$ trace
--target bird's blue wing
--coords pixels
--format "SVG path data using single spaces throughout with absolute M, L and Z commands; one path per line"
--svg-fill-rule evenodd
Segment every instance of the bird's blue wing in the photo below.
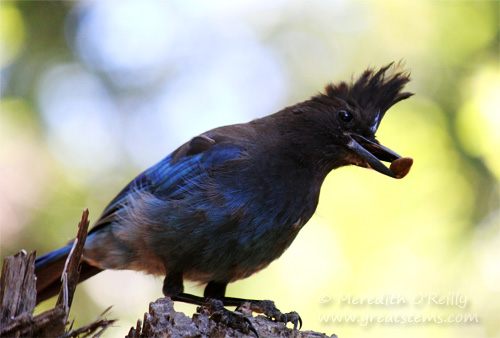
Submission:
M 190 183 L 195 182 L 208 172 L 222 165 L 227 161 L 237 158 L 246 151 L 243 146 L 224 140 L 224 142 L 216 142 L 211 139 L 212 143 L 207 146 L 206 144 L 201 146 L 197 144 L 193 147 L 190 143 L 197 142 L 196 137 L 162 160 L 139 175 L 122 190 L 108 205 L 103 212 L 101 216 L 89 233 L 92 233 L 113 221 L 117 220 L 117 211 L 126 206 L 130 199 L 131 195 L 143 192 L 149 192 L 160 198 L 165 200 L 179 198 L 184 192 L 189 191 Z

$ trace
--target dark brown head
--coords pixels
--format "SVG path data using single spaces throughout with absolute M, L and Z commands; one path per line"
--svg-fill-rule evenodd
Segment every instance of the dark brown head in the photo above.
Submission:
M 316 111 L 315 117 L 320 119 L 324 126 L 323 130 L 328 130 L 331 140 L 329 144 L 336 159 L 335 167 L 352 164 L 373 169 L 386 175 L 396 178 L 403 178 L 408 172 L 412 163 L 411 159 L 402 157 L 393 151 L 381 145 L 375 138 L 375 134 L 387 110 L 400 101 L 412 96 L 412 93 L 404 92 L 403 88 L 410 80 L 408 71 L 401 70 L 401 63 L 396 64 L 392 63 L 377 71 L 370 69 L 366 70 L 356 81 L 349 83 L 343 82 L 327 85 L 324 93 L 313 97 L 306 105 Z M 394 163 L 389 170 L 381 161 Z M 319 109 L 322 114 L 317 114 Z

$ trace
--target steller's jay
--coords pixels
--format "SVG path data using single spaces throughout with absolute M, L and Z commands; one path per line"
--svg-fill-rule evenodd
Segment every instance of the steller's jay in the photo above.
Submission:
M 217 299 L 227 306 L 239 306 L 245 299 L 224 297 L 227 284 L 247 277 L 266 267 L 286 250 L 315 211 L 322 183 L 329 172 L 342 166 L 353 165 L 370 168 L 393 178 L 403 178 L 412 166 L 412 159 L 401 157 L 375 140 L 375 134 L 387 110 L 396 103 L 414 94 L 402 90 L 409 81 L 409 72 L 400 70 L 398 65 L 390 64 L 377 71 L 369 68 L 355 81 L 327 85 L 324 93 L 268 116 L 245 123 L 216 128 L 195 137 L 129 183 L 108 205 L 89 233 L 85 246 L 80 282 L 106 269 L 131 269 L 165 277 L 162 292 L 171 299 L 206 305 L 210 299 Z M 71 246 L 66 246 L 36 259 L 37 303 L 57 294 L 61 284 L 60 277 Z M 183 279 L 207 284 L 203 298 L 183 293 Z M 297 316 L 281 314 L 275 307 L 261 311 L 284 322 L 291 321 L 297 326 Z M 389 169 L 381 161 L 391 162 Z

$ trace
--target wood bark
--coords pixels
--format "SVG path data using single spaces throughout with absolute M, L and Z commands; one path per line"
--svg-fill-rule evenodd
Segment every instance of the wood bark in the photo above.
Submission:
M 136 328 L 131 328 L 126 338 L 150 338 L 173 337 L 197 337 L 201 338 L 244 337 L 256 337 L 253 332 L 245 333 L 226 326 L 224 323 L 214 320 L 215 314 L 210 315 L 206 308 L 199 307 L 196 312 L 191 318 L 182 313 L 175 311 L 173 302 L 169 297 L 158 299 L 155 303 L 150 303 L 149 312 L 145 313 L 143 321 L 138 320 Z M 310 331 L 303 331 L 290 329 L 283 323 L 273 321 L 262 315 L 253 317 L 250 311 L 244 311 L 243 314 L 247 317 L 258 332 L 260 338 L 337 338 L 336 335 L 327 336 L 326 334 Z
M 36 316 L 33 316 L 36 302 L 35 252 L 28 253 L 23 250 L 18 254 L 5 258 L 0 281 L 0 337 L 59 337 L 63 338 L 76 337 L 87 337 L 93 334 L 96 338 L 115 321 L 98 318 L 95 322 L 74 331 L 71 327 L 67 329 L 69 312 L 79 276 L 79 266 L 87 233 L 89 223 L 88 218 L 88 210 L 85 210 L 79 225 L 78 234 L 67 260 L 63 274 L 61 291 L 55 307 Z

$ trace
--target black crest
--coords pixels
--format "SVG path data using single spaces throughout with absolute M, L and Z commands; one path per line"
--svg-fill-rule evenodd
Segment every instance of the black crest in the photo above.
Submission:
M 325 93 L 314 98 L 326 103 L 328 101 L 333 101 L 338 104 L 340 100 L 351 107 L 358 110 L 365 116 L 368 121 L 375 121 L 375 128 L 377 128 L 386 111 L 396 103 L 413 95 L 413 93 L 407 92 L 402 92 L 403 88 L 410 80 L 410 72 L 407 70 L 403 70 L 403 62 L 395 63 L 394 62 L 376 71 L 373 69 L 367 69 L 357 80 L 350 83 L 342 82 L 335 84 L 330 84 L 326 86 Z

